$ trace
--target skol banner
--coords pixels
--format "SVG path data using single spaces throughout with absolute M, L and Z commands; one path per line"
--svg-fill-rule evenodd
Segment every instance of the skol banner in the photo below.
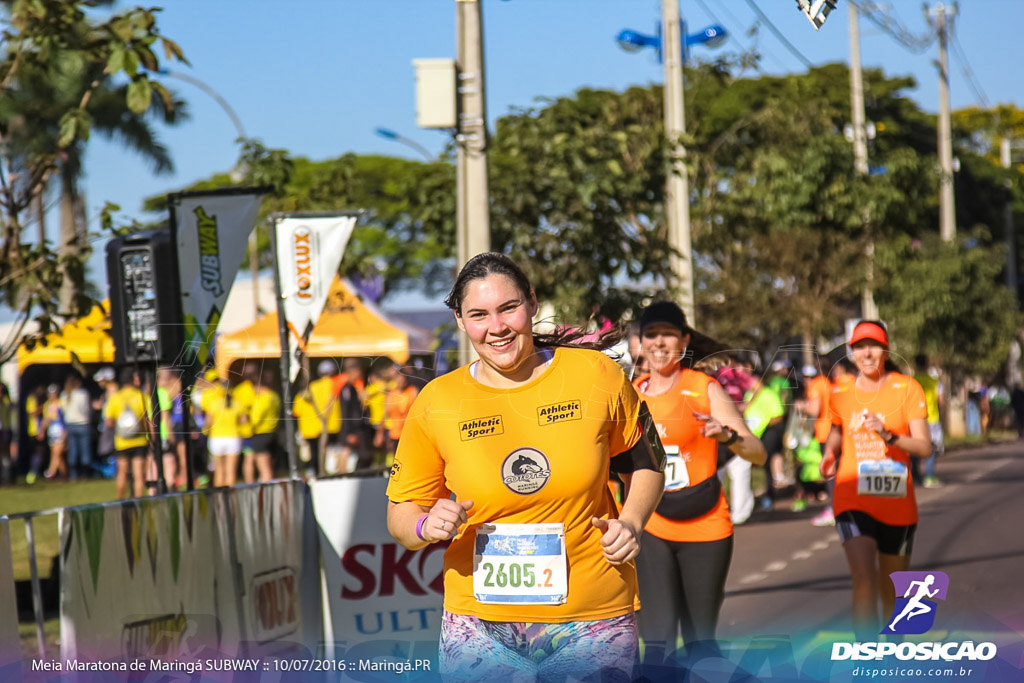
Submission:
M 7 518 L 0 518 L 0 680 L 13 680 L 16 672 L 13 667 L 18 666 L 20 671 L 21 650 L 19 641 L 18 618 L 11 546 L 10 528 Z
M 319 643 L 322 632 L 320 597 L 319 565 L 317 561 L 315 527 L 308 501 L 308 489 L 302 481 L 287 481 L 233 489 L 228 500 L 232 508 L 234 553 L 238 569 L 240 634 L 246 642 L 244 656 L 267 655 L 285 656 Z M 226 581 L 220 584 L 227 589 L 233 582 Z
M 434 544 L 411 552 L 395 542 L 387 531 L 385 510 L 387 505 L 385 494 L 387 479 L 374 477 L 316 481 L 311 487 L 314 511 L 319 528 L 324 590 L 324 635 L 326 656 L 371 657 L 397 652 L 410 659 L 436 659 L 442 609 L 444 544 Z
M 286 216 L 277 218 L 275 232 L 281 292 L 281 308 L 289 328 L 289 352 L 294 359 L 296 349 L 306 342 L 323 310 L 329 290 L 360 212 L 350 212 L 331 216 Z M 299 363 L 292 363 L 290 379 L 294 380 L 299 369 Z
M 229 192 L 173 194 L 168 197 L 174 212 L 186 343 L 197 352 L 199 363 L 205 363 L 225 303 L 245 253 L 245 245 L 259 211 L 261 194 L 254 190 L 233 189 Z
M 61 659 L 83 661 L 188 660 L 219 649 L 222 630 L 216 596 L 218 565 L 214 543 L 209 493 L 192 493 L 97 506 L 64 509 L 61 513 Z

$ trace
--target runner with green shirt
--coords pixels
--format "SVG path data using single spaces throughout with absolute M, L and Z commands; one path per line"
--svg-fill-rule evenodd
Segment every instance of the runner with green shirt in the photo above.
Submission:
M 927 414 L 927 419 L 932 445 L 931 455 L 925 460 L 925 469 L 923 481 L 921 481 L 920 464 L 920 459 L 912 458 L 911 463 L 912 478 L 915 483 L 921 482 L 923 488 L 935 488 L 941 486 L 941 482 L 935 475 L 936 460 L 944 451 L 944 438 L 941 420 L 941 410 L 944 406 L 944 394 L 942 384 L 928 372 L 928 358 L 922 354 L 918 354 L 915 358 L 915 371 L 914 378 L 921 386 L 924 392 Z
M 770 462 L 773 455 L 781 453 L 785 411 L 782 401 L 778 393 L 769 386 L 758 380 L 748 395 L 744 418 L 751 432 L 760 438 L 769 457 L 764 466 L 766 473 L 766 492 L 761 504 L 762 509 L 768 509 L 772 506 L 773 494 L 772 477 Z

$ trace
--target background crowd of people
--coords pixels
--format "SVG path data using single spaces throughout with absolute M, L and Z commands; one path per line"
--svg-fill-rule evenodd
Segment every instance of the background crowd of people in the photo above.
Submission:
M 20 480 L 30 485 L 40 479 L 115 478 L 118 498 L 155 493 L 158 476 L 157 456 L 168 491 L 186 487 L 187 454 L 191 453 L 196 486 L 231 486 L 238 482 L 267 481 L 288 471 L 283 424 L 285 417 L 295 419 L 300 438 L 296 446 L 304 474 L 320 476 L 386 465 L 392 457 L 412 401 L 423 384 L 421 368 L 397 365 L 384 357 L 371 362 L 353 358 L 340 360 L 320 359 L 316 366 L 317 379 L 300 384 L 289 416 L 284 413 L 276 371 L 260 363 L 248 360 L 226 378 L 211 367 L 200 374 L 188 393 L 184 389 L 182 373 L 172 368 L 159 368 L 155 377 L 158 411 L 153 411 L 153 379 L 134 367 L 102 367 L 89 376 L 70 369 L 62 384 L 37 384 L 24 396 L 22 416 L 6 385 L 0 384 L 0 483 L 12 484 Z

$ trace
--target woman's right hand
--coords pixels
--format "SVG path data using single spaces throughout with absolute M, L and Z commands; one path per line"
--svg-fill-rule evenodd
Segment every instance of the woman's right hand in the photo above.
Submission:
M 836 460 L 834 452 L 826 450 L 819 465 L 821 475 L 827 479 L 835 476 L 836 472 Z
M 456 501 L 447 498 L 437 500 L 429 512 L 421 527 L 420 532 L 423 539 L 431 543 L 451 540 L 458 535 L 460 527 L 468 522 L 468 512 L 474 505 L 473 500 Z

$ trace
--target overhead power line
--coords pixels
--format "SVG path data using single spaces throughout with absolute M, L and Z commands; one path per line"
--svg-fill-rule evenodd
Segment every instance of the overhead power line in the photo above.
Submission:
M 746 0 L 747 3 L 760 19 L 783 45 L 809 69 L 813 67 L 813 63 L 796 48 L 781 32 L 771 21 L 757 5 L 753 0 Z
M 719 19 L 703 0 L 695 0 L 702 9 L 716 24 L 724 26 L 727 24 Z M 729 36 L 733 38 L 745 51 L 751 51 L 752 49 L 743 43 L 737 36 L 736 32 L 730 31 Z M 753 65 L 754 70 L 765 76 L 765 73 L 759 64 L 755 62 Z M 730 15 L 733 26 L 740 25 L 734 16 Z
M 988 98 L 970 65 L 965 52 L 960 44 L 956 33 L 954 24 L 950 30 L 951 39 L 950 43 L 953 49 L 954 56 L 961 65 L 963 73 L 969 86 L 978 102 L 986 109 L 990 106 Z
M 915 35 L 903 26 L 892 14 L 888 8 L 881 8 L 872 0 L 850 0 L 866 19 L 885 32 L 910 51 L 919 54 L 924 53 L 937 38 L 936 34 L 932 31 L 921 35 Z

